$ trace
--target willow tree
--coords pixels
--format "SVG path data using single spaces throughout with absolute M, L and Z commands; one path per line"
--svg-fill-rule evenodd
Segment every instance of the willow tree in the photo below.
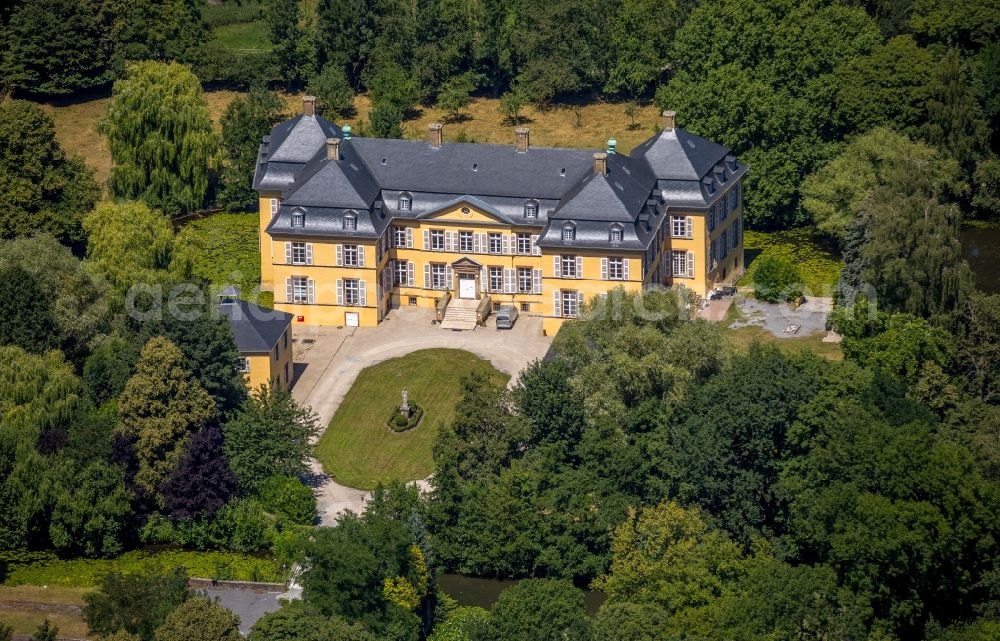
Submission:
M 191 211 L 204 205 L 218 165 L 218 142 L 199 80 L 187 65 L 148 61 L 128 64 L 125 78 L 115 83 L 112 98 L 101 130 L 107 137 L 113 163 L 108 183 L 113 196 L 124 199 L 138 199 L 169 214 Z
M 161 213 L 140 202 L 124 203 L 102 203 L 84 218 L 83 226 L 88 236 L 87 253 L 87 264 L 92 271 L 104 277 L 114 287 L 122 291 L 135 282 L 157 282 L 156 272 L 167 268 L 170 264 L 174 235 L 169 220 Z

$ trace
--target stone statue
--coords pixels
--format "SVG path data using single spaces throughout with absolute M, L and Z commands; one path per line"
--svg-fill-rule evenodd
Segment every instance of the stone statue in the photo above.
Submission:
M 408 399 L 408 391 L 405 386 L 402 390 L 402 404 L 400 407 L 400 413 L 405 416 L 409 418 L 410 410 Z

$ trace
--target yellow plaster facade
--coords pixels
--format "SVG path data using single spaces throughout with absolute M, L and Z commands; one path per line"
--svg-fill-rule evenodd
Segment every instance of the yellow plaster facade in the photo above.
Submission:
M 256 390 L 263 384 L 274 387 L 288 389 L 294 377 L 293 351 L 291 334 L 293 329 L 289 326 L 271 351 L 266 353 L 242 353 L 244 373 L 249 390 Z

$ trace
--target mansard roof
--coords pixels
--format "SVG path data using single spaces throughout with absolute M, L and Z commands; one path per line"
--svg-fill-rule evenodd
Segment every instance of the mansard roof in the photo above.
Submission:
M 571 221 L 578 226 L 573 246 L 608 246 L 612 223 L 622 227 L 621 248 L 641 249 L 646 246 L 670 207 L 705 209 L 722 194 L 732 178 L 744 175 L 746 170 L 725 147 L 677 128 L 666 129 L 642 143 L 629 155 L 607 153 L 604 172 L 595 171 L 594 150 L 531 146 L 520 153 L 514 145 L 455 143 L 432 145 L 424 141 L 352 137 L 342 138 L 341 128 L 317 116 L 300 116 L 277 126 L 262 145 L 253 187 L 263 191 L 276 190 L 282 193 L 282 204 L 266 231 L 279 236 L 378 237 L 394 219 L 419 219 L 461 202 L 468 202 L 511 225 L 541 228 L 540 246 L 563 246 L 558 221 Z M 339 159 L 328 159 L 327 138 L 339 138 Z M 291 227 L 292 211 L 306 212 L 305 227 Z M 343 217 L 350 212 L 358 213 L 356 228 L 344 229 Z M 525 216 L 525 202 L 538 201 L 537 211 L 531 219 Z M 399 209 L 401 195 L 410 197 L 409 208 Z

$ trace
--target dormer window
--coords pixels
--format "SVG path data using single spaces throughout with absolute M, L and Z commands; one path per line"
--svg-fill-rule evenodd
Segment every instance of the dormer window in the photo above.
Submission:
M 343 220 L 343 229 L 346 230 L 353 231 L 357 229 L 357 213 L 352 210 L 345 213 Z
M 611 226 L 610 231 L 610 242 L 615 245 L 621 244 L 623 239 L 623 229 L 621 225 L 616 223 Z
M 524 208 L 524 214 L 525 218 L 532 219 L 536 219 L 538 216 L 538 202 L 534 200 L 530 200 L 525 203 Z
M 576 230 L 575 226 L 572 222 L 568 222 L 563 225 L 562 232 L 562 240 L 565 242 L 571 242 L 575 240 L 575 234 Z
M 412 203 L 412 196 L 408 193 L 404 193 L 399 196 L 398 203 L 398 207 L 399 211 L 410 211 Z
M 305 219 L 305 213 L 302 209 L 298 209 L 293 211 L 291 215 L 291 227 L 296 228 L 303 228 Z

